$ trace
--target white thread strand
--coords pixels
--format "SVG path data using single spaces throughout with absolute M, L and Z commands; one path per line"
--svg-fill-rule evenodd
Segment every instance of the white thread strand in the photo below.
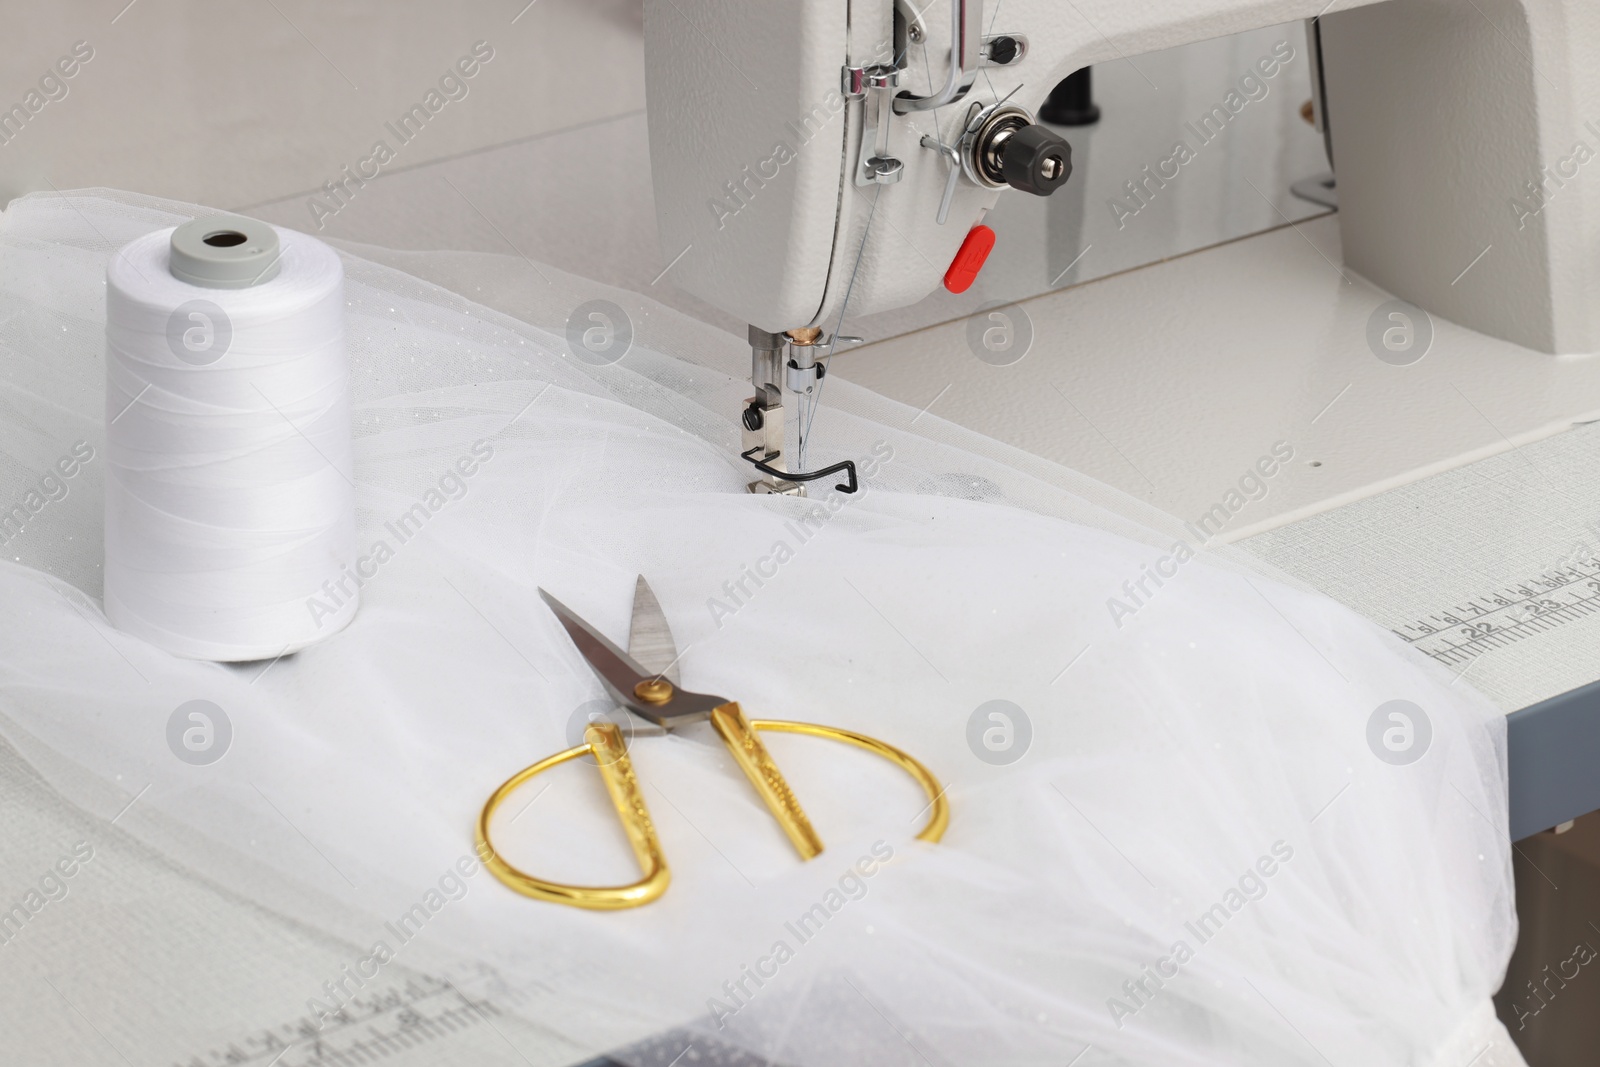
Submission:
M 237 290 L 203 288 L 174 279 L 168 266 L 171 229 L 133 240 L 107 266 L 107 444 L 105 605 L 115 626 L 182 657 L 225 661 L 268 658 L 301 648 L 344 627 L 358 605 L 349 569 L 354 560 L 354 500 L 351 407 L 343 331 L 343 274 L 338 256 L 320 240 L 279 229 L 283 252 L 278 276 L 265 283 Z M 313 619 L 305 604 L 314 593 L 338 605 L 336 615 Z

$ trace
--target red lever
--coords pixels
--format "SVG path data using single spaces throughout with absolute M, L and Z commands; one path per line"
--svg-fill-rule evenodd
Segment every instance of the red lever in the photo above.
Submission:
M 944 287 L 953 294 L 964 293 L 976 279 L 995 243 L 996 235 L 992 229 L 984 225 L 976 225 L 967 234 L 944 276 Z

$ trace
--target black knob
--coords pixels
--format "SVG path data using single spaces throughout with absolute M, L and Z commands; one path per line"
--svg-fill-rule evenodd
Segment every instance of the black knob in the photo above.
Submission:
M 997 65 L 1008 65 L 1016 59 L 1020 52 L 1020 46 L 1017 40 L 1009 36 L 1001 36 L 990 41 L 988 47 L 988 58 Z
M 1100 109 L 1093 101 L 1091 67 L 1085 67 L 1070 75 L 1057 84 L 1039 110 L 1039 118 L 1049 124 L 1059 126 L 1086 126 L 1098 122 L 1101 114 Z
M 1004 143 L 1001 171 L 1005 181 L 1013 188 L 1040 196 L 1048 196 L 1066 182 L 1071 173 L 1071 146 L 1066 140 L 1044 126 L 1033 124 L 1019 128 Z
M 761 430 L 764 425 L 764 417 L 761 409 L 755 404 L 751 404 L 743 411 L 742 421 L 745 428 L 752 432 Z

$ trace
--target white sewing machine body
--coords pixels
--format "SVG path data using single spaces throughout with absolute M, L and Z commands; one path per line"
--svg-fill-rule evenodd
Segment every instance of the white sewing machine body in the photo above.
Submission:
M 1580 181 L 1568 149 L 1587 116 L 1600 116 L 1595 72 L 1582 59 L 1600 38 L 1600 14 L 1570 0 L 1475 4 L 1460 0 L 1395 0 L 1328 4 L 1323 0 L 1155 0 L 1151 2 L 1012 0 L 993 14 L 974 0 L 928 5 L 912 43 L 892 0 L 646 0 L 646 55 L 656 207 L 664 256 L 683 254 L 672 275 L 677 285 L 766 331 L 831 326 L 847 298 L 852 317 L 905 306 L 933 291 L 970 230 L 1002 193 L 963 176 L 956 184 L 945 224 L 937 221 L 950 165 L 921 139 L 953 142 L 972 103 L 1006 100 L 1033 113 L 1056 82 L 1078 68 L 1255 28 L 1319 16 L 1324 99 L 1338 171 L 1341 231 L 1346 266 L 1429 313 L 1542 352 L 1587 352 L 1597 348 L 1591 297 L 1600 285 L 1592 258 L 1596 188 Z M 937 110 L 891 114 L 887 146 L 904 168 L 894 185 L 860 181 L 862 131 L 876 119 L 876 93 L 932 95 L 950 81 L 952 23 L 980 16 L 985 39 L 1006 35 L 1025 40 L 1025 53 L 1007 66 L 980 60 L 969 90 Z M 850 98 L 841 90 L 841 71 L 891 63 L 903 56 L 897 87 Z M 1491 244 L 1497 253 L 1458 282 L 1457 271 Z
M 1251 395 L 1267 406 L 1287 402 L 1306 441 L 1334 432 L 1315 424 L 1357 380 L 1376 402 L 1337 433 L 1334 451 L 1356 464 L 1291 511 L 1229 534 L 1228 541 L 1312 515 L 1344 526 L 1349 574 L 1377 591 L 1341 595 L 1387 625 L 1445 626 L 1474 584 L 1543 574 L 1554 559 L 1540 531 L 1576 526 L 1585 505 L 1539 470 L 1562 510 L 1469 533 L 1470 508 L 1456 543 L 1435 540 L 1400 573 L 1361 557 L 1360 543 L 1401 516 L 1345 506 L 1414 482 L 1423 514 L 1462 491 L 1442 473 L 1595 418 L 1596 388 L 1586 360 L 1600 350 L 1594 307 L 1600 188 L 1582 177 L 1600 142 L 1600 76 L 1585 59 L 1600 40 L 1600 10 L 1568 0 L 1243 0 L 1013 1 L 979 10 L 977 0 L 930 4 L 920 15 L 892 0 L 645 0 L 651 155 L 661 250 L 677 286 L 751 324 L 756 393 L 745 413 L 746 458 L 763 447 L 768 466 L 752 491 L 804 491 L 781 478 L 788 466 L 781 397 L 808 382 L 809 349 L 844 323 L 918 302 L 936 288 L 967 236 L 1006 191 L 972 179 L 970 156 L 947 196 L 951 154 L 972 110 L 1002 102 L 1034 112 L 1057 82 L 1077 69 L 1308 18 L 1311 31 L 1258 60 L 1257 76 L 1270 81 L 1272 60 L 1312 63 L 1311 85 L 1338 181 L 1335 221 L 1138 271 L 1111 286 L 1044 297 L 1032 312 L 1071 344 L 1041 354 L 1009 384 L 951 354 L 957 325 L 873 346 L 852 377 L 917 406 L 961 381 L 965 423 L 1009 440 L 1053 441 L 1052 423 L 1088 421 L 1081 411 L 1036 403 L 1070 366 L 1122 398 L 1112 433 L 1153 432 L 1163 456 L 1183 447 L 1221 456 L 1230 446 L 1211 425 L 1202 439 L 1187 397 Z M 1600 757 L 1598 665 L 1585 655 L 1558 654 L 1562 672 L 1529 667 L 1539 656 L 1495 652 L 1536 696 L 1510 701 L 1514 837 L 1600 807 L 1587 760 Z M 1332 313 L 1318 294 L 1337 270 L 1342 292 L 1358 277 L 1428 313 L 1446 336 L 1455 380 L 1384 378 L 1347 307 Z M 1485 441 L 1465 450 L 1430 430 L 1428 389 L 1469 411 Z M 1310 245 L 1314 274 L 1271 278 L 1248 255 Z M 1467 395 L 1507 397 L 1520 412 L 1506 431 Z M 1324 550 L 1314 533 L 1289 534 L 1265 550 L 1291 556 Z M 1004 35 L 1024 42 L 1010 64 L 986 63 L 987 44 Z M 1513 387 L 1476 352 L 1498 348 L 1523 379 Z M 1160 163 L 1126 182 L 1133 199 L 1161 188 Z M 931 110 L 906 109 L 910 96 L 935 97 L 955 85 L 957 98 Z M 1426 591 L 1409 576 L 1449 570 L 1456 576 Z M 892 181 L 873 181 L 869 159 L 894 162 Z M 885 64 L 899 67 L 893 89 L 870 88 Z M 1327 371 L 1339 380 L 1312 400 L 1302 394 Z M 1217 300 L 1244 318 L 1218 328 Z M 1486 539 L 1504 546 L 1496 559 L 1470 548 Z M 1290 331 L 1263 350 L 1263 330 Z M 1173 157 L 1189 137 L 1174 124 Z M 1133 467 L 1097 425 L 1093 433 Z

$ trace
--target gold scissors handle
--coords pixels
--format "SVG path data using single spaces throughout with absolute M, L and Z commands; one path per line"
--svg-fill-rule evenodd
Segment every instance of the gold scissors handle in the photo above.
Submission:
M 479 817 L 477 833 L 480 854 L 491 873 L 510 888 L 534 898 L 596 910 L 625 909 L 651 903 L 664 893 L 670 881 L 670 873 L 617 725 L 600 721 L 586 728 L 585 744 L 557 753 L 522 770 L 502 784 L 487 801 Z M 541 772 L 592 752 L 644 875 L 638 882 L 616 887 L 574 886 L 536 878 L 507 863 L 492 846 L 489 829 L 493 814 L 516 789 Z M 886 758 L 912 775 L 929 798 L 929 817 L 916 839 L 938 843 L 949 824 L 949 810 L 943 787 L 925 766 L 902 750 L 861 733 L 793 720 L 748 720 L 736 702 L 727 702 L 712 710 L 711 723 L 803 860 L 810 860 L 825 847 L 758 735 L 759 730 L 816 736 L 849 744 Z
M 815 736 L 850 744 L 885 758 L 907 771 L 922 787 L 930 799 L 931 816 L 916 838 L 936 844 L 949 824 L 948 806 L 941 784 L 919 761 L 897 748 L 869 736 L 829 726 L 785 720 L 747 720 L 737 702 L 727 702 L 711 712 L 712 724 L 803 860 L 812 859 L 825 848 L 783 776 L 758 737 L 758 730 Z
M 617 910 L 640 906 L 657 900 L 670 884 L 670 873 L 619 729 L 614 723 L 596 722 L 585 728 L 585 743 L 541 760 L 512 776 L 493 793 L 481 811 L 477 828 L 478 851 L 486 866 L 502 883 L 529 897 L 596 910 Z M 514 791 L 536 775 L 585 754 L 593 754 L 613 804 L 620 817 L 643 877 L 632 884 L 611 887 L 577 886 L 542 880 L 526 873 L 506 862 L 495 850 L 490 839 L 490 817 Z
M 730 701 L 715 708 L 710 714 L 711 723 L 743 772 L 787 836 L 802 860 L 810 860 L 823 851 L 824 846 L 794 794 L 757 734 L 757 725 L 746 719 L 738 703 Z
M 824 738 L 852 745 L 884 758 L 905 770 L 923 789 L 930 801 L 923 810 L 930 812 L 928 819 L 915 838 L 934 844 L 940 841 L 949 824 L 949 807 L 944 788 L 933 774 L 919 761 L 901 749 L 864 734 L 825 725 L 785 720 L 758 720 L 747 721 L 752 730 L 799 734 Z M 773 813 L 783 824 L 783 818 L 774 809 Z

